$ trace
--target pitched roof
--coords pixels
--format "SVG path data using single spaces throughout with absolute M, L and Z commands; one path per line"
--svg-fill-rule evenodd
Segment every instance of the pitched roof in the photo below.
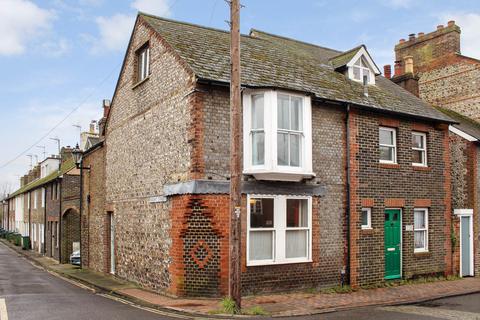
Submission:
M 353 58 L 357 53 L 363 46 L 364 45 L 362 45 L 341 53 L 329 59 L 330 63 L 331 63 L 333 68 L 336 69 L 340 67 L 344 66 L 353 59 Z
M 8 198 L 11 198 L 42 186 L 56 179 L 66 173 L 75 168 L 75 164 L 73 158 L 71 158 L 62 163 L 59 170 L 57 170 L 42 178 L 35 180 L 24 186 L 20 188 L 11 194 L 10 194 Z
M 475 138 L 480 140 L 480 123 L 468 117 L 449 109 L 438 107 L 436 108 L 457 122 L 457 123 L 452 125 L 456 128 L 474 137 Z
M 380 76 L 376 76 L 376 85 L 369 86 L 369 96 L 365 97 L 363 85 L 348 79 L 342 74 L 335 71 L 328 60 L 339 55 L 340 51 L 326 48 L 270 34 L 252 29 L 251 35 L 241 35 L 241 53 L 242 85 L 248 87 L 271 87 L 287 89 L 309 93 L 320 99 L 332 100 L 349 103 L 375 110 L 391 112 L 446 122 L 453 122 L 450 118 L 392 82 Z M 145 21 L 163 38 L 190 67 L 198 79 L 229 83 L 230 77 L 230 37 L 228 32 L 187 23 L 178 22 L 141 13 L 140 17 Z

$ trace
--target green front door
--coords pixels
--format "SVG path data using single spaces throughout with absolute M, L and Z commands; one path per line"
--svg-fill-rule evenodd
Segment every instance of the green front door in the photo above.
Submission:
M 401 211 L 398 209 L 386 209 L 385 212 L 384 233 L 385 235 L 384 240 L 385 244 L 384 248 L 385 252 L 385 279 L 394 279 L 401 278 Z

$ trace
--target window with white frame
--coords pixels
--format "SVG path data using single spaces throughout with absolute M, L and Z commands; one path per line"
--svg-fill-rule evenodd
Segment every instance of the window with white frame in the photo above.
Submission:
M 137 53 L 137 82 L 143 81 L 145 79 L 149 76 L 150 72 L 149 64 L 150 64 L 150 52 L 148 44 L 145 45 L 145 46 L 140 49 Z
M 45 207 L 45 188 L 42 188 L 41 191 L 41 206 L 42 208 Z
M 277 195 L 273 196 L 248 196 L 248 230 L 247 234 L 248 256 L 247 261 L 248 265 L 259 265 L 304 262 L 311 260 L 311 197 L 282 196 Z
M 304 95 L 275 91 L 257 91 L 245 91 L 243 96 L 244 112 L 244 173 L 254 175 L 257 179 L 266 180 L 300 181 L 301 179 L 313 176 L 312 169 L 311 104 L 310 97 Z
M 373 76 L 373 73 L 370 68 L 369 65 L 364 56 L 360 56 L 360 58 L 353 64 L 352 69 L 353 80 L 358 81 L 363 83 L 364 79 L 365 79 L 367 84 L 370 84 Z
M 38 205 L 38 190 L 34 190 L 33 192 L 34 196 L 33 207 L 35 209 L 37 209 Z
M 364 229 L 370 229 L 372 228 L 371 223 L 371 208 L 362 208 L 361 213 L 361 228 Z
M 379 139 L 380 163 L 396 163 L 396 130 L 393 128 L 383 127 L 379 127 Z
M 414 209 L 414 252 L 424 252 L 428 251 L 428 209 Z
M 412 132 L 412 165 L 417 166 L 427 166 L 427 152 L 426 139 L 426 135 L 425 133 L 417 132 Z
M 27 195 L 27 209 L 30 209 L 31 203 L 30 204 L 31 200 L 31 196 L 30 191 Z

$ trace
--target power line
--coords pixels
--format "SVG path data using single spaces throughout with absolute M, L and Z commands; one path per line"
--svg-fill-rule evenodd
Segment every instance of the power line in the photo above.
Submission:
M 45 134 L 29 147 L 19 154 L 14 158 L 8 161 L 1 166 L 0 167 L 1 170 L 14 162 L 24 155 L 33 148 L 35 147 L 46 138 L 64 122 L 74 113 L 87 102 L 106 81 L 110 79 L 113 74 L 120 65 L 120 63 L 114 67 L 106 77 L 102 79 L 96 87 L 74 108 L 61 120 Z

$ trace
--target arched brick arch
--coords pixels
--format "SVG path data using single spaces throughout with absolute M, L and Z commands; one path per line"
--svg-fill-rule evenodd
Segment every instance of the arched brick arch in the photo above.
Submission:
M 79 210 L 74 206 L 65 209 L 62 214 L 61 227 L 61 263 L 69 263 L 69 258 L 73 251 L 74 245 L 79 247 L 80 243 L 80 217 Z

